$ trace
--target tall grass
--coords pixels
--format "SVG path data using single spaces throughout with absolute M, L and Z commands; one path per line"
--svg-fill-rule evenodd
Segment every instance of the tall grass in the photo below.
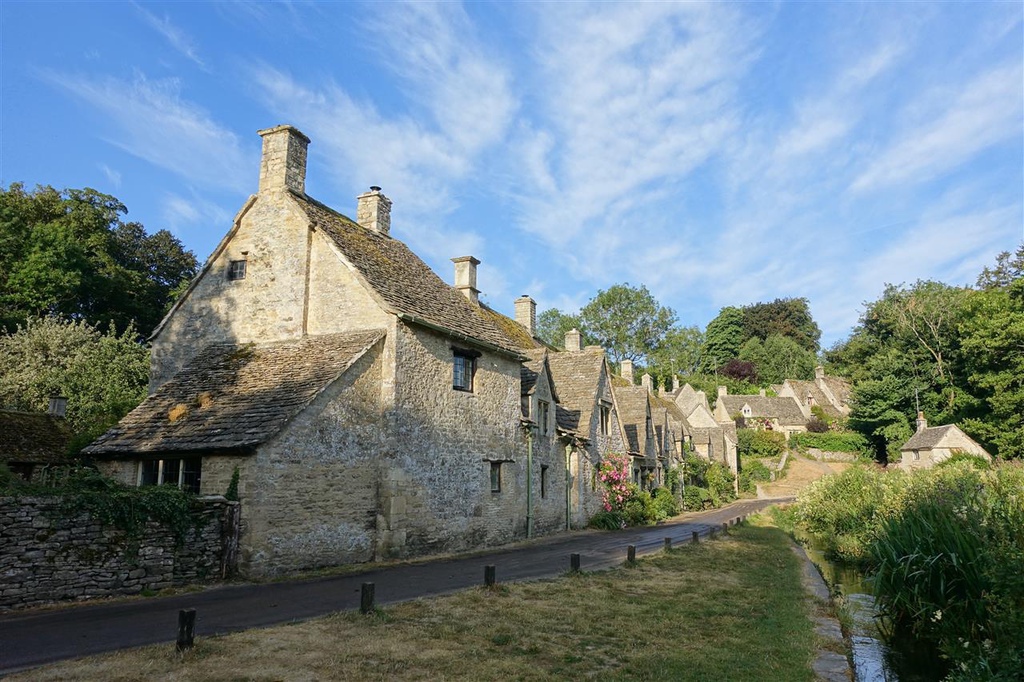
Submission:
M 841 475 L 822 480 L 800 497 L 795 515 L 798 524 L 821 539 L 836 558 L 858 561 L 869 568 L 881 614 L 892 633 L 932 643 L 951 665 L 950 680 L 1024 680 L 1024 466 L 1009 463 L 989 470 L 966 458 L 931 470 L 907 474 L 854 467 Z

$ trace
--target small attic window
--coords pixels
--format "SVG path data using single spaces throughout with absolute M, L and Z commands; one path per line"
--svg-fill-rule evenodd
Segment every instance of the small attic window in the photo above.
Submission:
M 246 278 L 246 271 L 247 261 L 244 257 L 243 259 L 230 261 L 228 271 L 228 280 L 231 281 L 241 280 Z

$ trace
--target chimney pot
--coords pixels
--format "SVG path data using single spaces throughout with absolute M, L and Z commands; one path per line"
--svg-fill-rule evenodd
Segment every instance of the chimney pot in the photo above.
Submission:
M 650 374 L 644 373 L 641 377 L 641 385 L 646 388 L 649 392 L 653 392 L 653 380 Z
M 628 359 L 623 359 L 620 364 L 620 373 L 621 377 L 629 381 L 631 385 L 634 383 L 633 362 Z
M 673 389 L 672 387 L 673 392 L 677 392 L 680 388 L 680 381 L 678 375 L 672 375 L 672 383 Z
M 582 350 L 582 334 L 576 329 L 574 328 L 565 333 L 565 351 L 578 352 Z
M 66 410 L 68 398 L 61 396 L 54 396 L 49 399 L 48 414 L 53 416 L 62 418 L 66 416 Z
M 357 206 L 356 221 L 360 226 L 383 235 L 389 235 L 390 229 L 390 218 L 392 203 L 381 191 L 380 186 L 371 186 L 370 191 L 357 196 Z
M 305 195 L 307 149 L 310 139 L 291 125 L 280 125 L 275 127 L 257 131 L 263 140 L 259 185 L 259 192 L 289 190 Z
M 479 303 L 479 291 L 476 287 L 477 283 L 477 266 L 482 262 L 472 256 L 463 256 L 450 259 L 455 265 L 455 288 L 459 291 L 472 303 L 478 305 Z
M 819 365 L 815 367 L 815 380 L 823 380 L 825 376 L 825 372 L 823 366 Z
M 531 337 L 535 336 L 536 326 L 536 302 L 525 293 L 514 301 L 515 320 L 527 330 Z
M 920 432 L 927 428 L 927 421 L 923 413 L 923 411 L 919 411 L 917 417 L 916 423 L 917 427 L 917 432 Z
M 728 391 L 727 386 L 721 385 L 719 385 L 717 390 L 718 392 L 718 396 L 724 396 L 728 395 Z

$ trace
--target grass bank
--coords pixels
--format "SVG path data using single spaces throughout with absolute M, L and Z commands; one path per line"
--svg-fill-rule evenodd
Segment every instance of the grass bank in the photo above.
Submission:
M 12 680 L 296 680 L 311 679 L 408 680 L 551 680 L 597 678 L 604 680 L 749 680 L 759 682 L 813 680 L 810 665 L 818 644 L 808 617 L 812 605 L 801 585 L 799 563 L 784 532 L 775 527 L 750 525 L 732 529 L 728 537 L 675 549 L 614 570 L 565 576 L 554 580 L 507 584 L 391 606 L 369 616 L 348 612 L 306 622 L 198 640 L 196 648 L 181 656 L 173 652 L 173 644 L 153 646 L 53 665 L 12 676 Z

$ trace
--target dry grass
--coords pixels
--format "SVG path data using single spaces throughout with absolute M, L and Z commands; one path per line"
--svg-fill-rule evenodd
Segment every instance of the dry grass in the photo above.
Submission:
M 536 680 L 589 679 L 810 681 L 810 663 L 817 643 L 808 616 L 811 603 L 800 584 L 800 567 L 783 532 L 774 527 L 734 528 L 727 539 L 685 547 L 612 571 L 567 576 L 560 579 L 469 590 L 455 595 L 395 605 L 369 616 L 346 612 L 303 623 L 198 640 L 196 648 L 179 657 L 170 645 L 154 646 L 40 668 L 9 678 L 15 680 Z

